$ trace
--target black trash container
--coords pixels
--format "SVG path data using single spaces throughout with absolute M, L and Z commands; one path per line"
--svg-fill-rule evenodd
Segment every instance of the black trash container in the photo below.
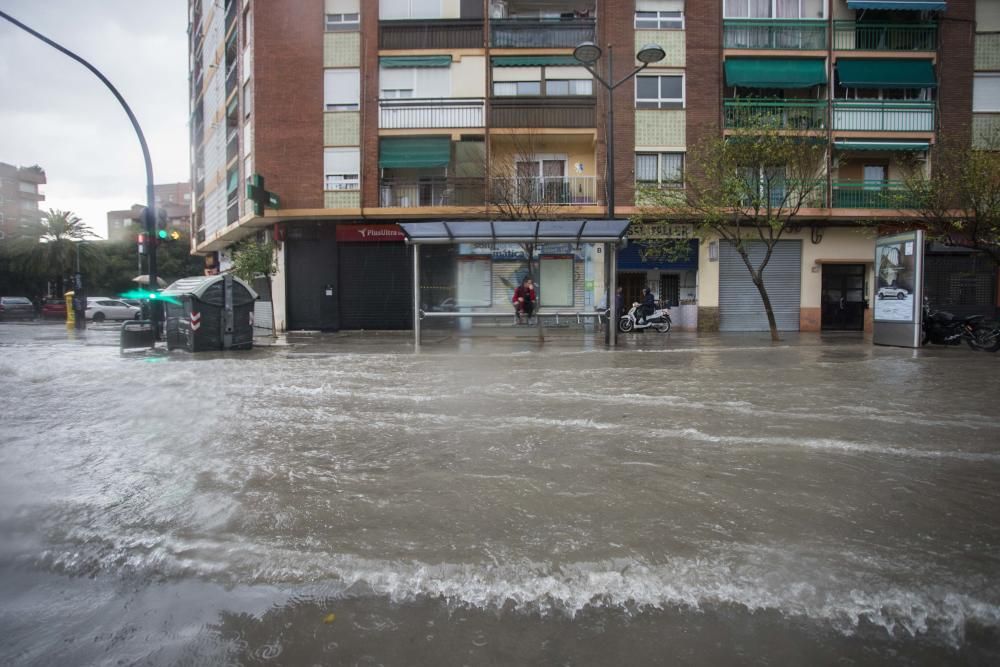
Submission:
M 257 294 L 250 286 L 235 276 L 225 274 L 213 276 L 198 276 L 180 279 L 166 288 L 159 295 L 166 307 L 166 340 L 168 349 L 184 349 L 191 352 L 253 348 L 253 309 Z

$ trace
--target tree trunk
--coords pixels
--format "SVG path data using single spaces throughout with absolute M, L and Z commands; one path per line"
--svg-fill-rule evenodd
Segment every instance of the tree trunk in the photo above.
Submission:
M 762 274 L 753 274 L 752 279 L 754 284 L 757 288 L 764 306 L 768 321 L 772 342 L 779 342 L 780 338 L 772 305 L 763 282 Z

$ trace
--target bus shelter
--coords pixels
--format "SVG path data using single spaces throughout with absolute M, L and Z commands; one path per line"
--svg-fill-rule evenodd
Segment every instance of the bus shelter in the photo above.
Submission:
M 532 277 L 539 285 L 540 316 L 601 317 L 613 317 L 617 252 L 629 227 L 629 220 L 598 219 L 587 220 L 399 222 L 407 242 L 413 249 L 413 307 L 414 343 L 419 346 L 421 338 L 421 320 L 427 318 L 453 318 L 468 321 L 514 312 L 508 293 L 524 274 L 511 272 L 512 262 L 537 266 L 540 275 Z M 421 257 L 433 246 L 450 248 L 453 263 L 446 268 L 454 277 L 458 293 L 444 300 L 454 307 L 441 307 L 442 299 L 429 308 L 421 294 Z M 609 322 L 607 343 L 615 345 L 616 327 Z M 589 310 L 581 307 L 582 298 L 586 299 Z M 570 308 L 561 313 L 559 307 Z

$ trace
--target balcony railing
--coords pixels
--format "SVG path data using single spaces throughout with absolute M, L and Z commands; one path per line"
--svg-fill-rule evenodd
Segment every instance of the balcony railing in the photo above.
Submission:
M 772 100 L 730 99 L 724 101 L 725 129 L 736 129 L 765 127 L 777 129 L 804 130 L 818 130 L 827 128 L 827 105 L 826 101 L 804 100 Z
M 484 204 L 485 182 L 484 178 L 430 177 L 424 178 L 396 179 L 384 179 L 380 181 L 380 206 L 385 207 L 467 206 L 480 206 Z
M 490 202 L 497 205 L 592 205 L 598 203 L 596 176 L 555 177 L 534 177 L 492 178 L 491 183 Z
M 483 30 L 483 20 L 451 19 L 422 19 L 420 20 L 399 20 L 381 21 L 379 25 L 379 48 L 394 50 L 482 48 L 484 43 Z
M 833 104 L 833 129 L 844 131 L 903 132 L 934 132 L 936 124 L 936 103 L 919 101 L 835 100 Z
M 778 49 L 801 50 L 826 50 L 826 22 L 822 20 L 761 19 L 725 19 L 724 24 L 724 49 Z
M 937 24 L 908 24 L 858 23 L 851 21 L 835 21 L 833 48 L 837 50 L 909 51 L 934 51 L 937 47 Z
M 394 99 L 380 100 L 379 128 L 384 129 L 464 128 L 473 128 L 484 127 L 485 115 L 484 111 L 485 103 L 484 99 L 437 98 L 439 99 Z
M 227 214 L 227 225 L 231 225 L 239 220 L 239 210 L 238 199 L 228 201 Z
M 832 185 L 833 196 L 832 201 L 833 208 L 884 209 L 909 209 L 915 207 L 914 199 L 902 182 L 896 181 L 868 180 L 864 181 L 835 181 Z
M 558 19 L 549 20 L 533 18 L 512 18 L 508 19 L 495 19 L 490 22 L 492 48 L 572 48 L 585 41 L 595 41 L 596 19 L 588 18 Z
M 752 182 L 747 182 L 745 191 L 751 192 L 759 186 L 759 202 L 748 195 L 743 203 L 744 207 L 764 206 L 770 205 L 773 209 L 782 208 L 789 209 L 799 205 L 801 200 L 801 208 L 826 208 L 826 179 L 815 179 L 813 180 L 789 180 L 781 182 L 773 182 L 768 186 Z
M 595 106 L 596 97 L 571 97 L 533 96 L 531 97 L 491 97 L 490 123 L 492 127 L 510 128 L 596 128 Z

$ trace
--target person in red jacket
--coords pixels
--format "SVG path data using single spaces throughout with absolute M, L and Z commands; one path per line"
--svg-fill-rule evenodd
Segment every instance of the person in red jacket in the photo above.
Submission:
M 518 324 L 522 324 L 522 315 L 526 315 L 529 321 L 534 311 L 536 303 L 536 295 L 532 278 L 527 275 L 523 280 L 520 286 L 516 288 L 512 299 L 517 317 Z

